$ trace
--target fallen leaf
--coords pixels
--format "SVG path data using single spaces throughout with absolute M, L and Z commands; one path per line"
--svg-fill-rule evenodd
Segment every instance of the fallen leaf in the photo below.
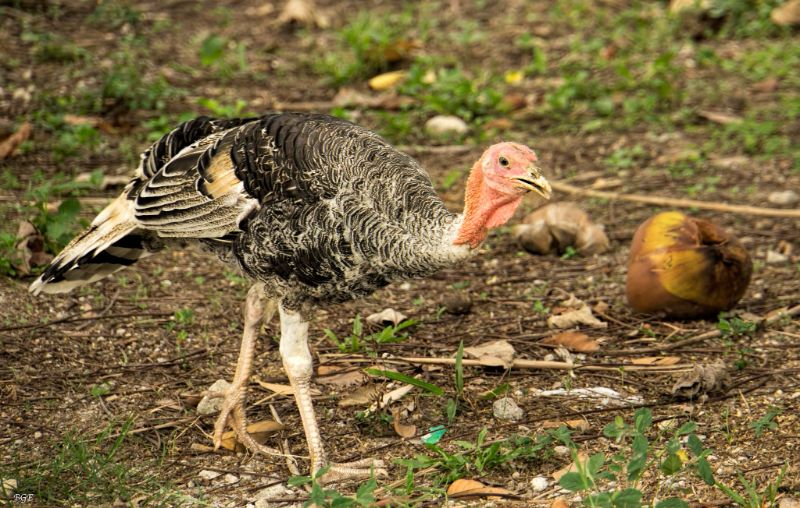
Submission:
M 366 321 L 373 324 L 382 325 L 390 324 L 395 326 L 406 319 L 407 316 L 391 308 L 387 308 L 380 312 L 367 316 Z
M 416 103 L 415 99 L 407 96 L 401 96 L 391 93 L 383 93 L 378 95 L 370 94 L 366 94 L 353 89 L 344 87 L 338 91 L 332 101 L 335 106 L 349 108 L 381 108 L 389 110 L 395 110 L 412 105 Z
M 510 119 L 506 118 L 497 118 L 490 120 L 483 125 L 483 128 L 487 130 L 493 129 L 498 130 L 507 130 L 512 128 L 514 124 Z
M 559 202 L 542 206 L 525 217 L 522 223 L 514 226 L 512 232 L 520 246 L 524 249 L 534 254 L 547 254 L 552 252 L 563 253 L 570 247 L 574 247 L 583 255 L 591 255 L 603 252 L 609 248 L 610 244 L 603 225 L 593 223 L 587 214 L 575 204 L 570 202 Z
M 571 429 L 583 431 L 587 431 L 591 428 L 589 424 L 586 420 L 580 419 L 573 419 L 575 420 L 557 421 L 546 421 L 542 422 L 542 428 L 547 429 L 551 429 L 560 428 L 561 426 L 565 426 Z
M 541 344 L 560 345 L 571 351 L 578 352 L 594 352 L 600 349 L 599 343 L 587 335 L 583 333 L 575 331 L 566 331 L 546 338 L 541 341 Z
M 712 4 L 711 0 L 671 0 L 669 7 L 669 11 L 674 14 L 687 10 L 694 10 L 707 11 L 711 8 Z
M 670 356 L 664 357 L 643 357 L 630 360 L 632 364 L 637 365 L 660 366 L 665 366 L 674 365 L 680 362 L 680 357 Z
M 52 255 L 45 252 L 45 246 L 44 237 L 41 235 L 33 224 L 27 221 L 21 221 L 16 235 L 17 241 L 15 247 L 17 254 L 16 258 L 11 260 L 13 267 L 22 275 L 28 275 L 34 267 L 47 265 L 53 259 Z
M 393 427 L 397 435 L 407 439 L 416 436 L 417 426 L 410 424 L 402 424 L 400 417 L 400 410 L 392 410 L 393 422 Z
M 476 346 L 464 348 L 464 354 L 468 357 L 478 359 L 482 365 L 489 366 L 498 366 L 507 369 L 512 366 L 515 354 L 515 349 L 507 340 L 496 340 Z
M 570 506 L 566 501 L 565 499 L 561 498 L 556 498 L 550 506 L 550 508 L 570 508 Z
M 247 431 L 253 438 L 257 442 L 261 444 L 265 441 L 268 435 L 284 429 L 283 425 L 271 420 L 264 420 L 252 423 L 247 426 Z M 231 451 L 235 451 L 237 447 L 244 447 L 237 439 L 235 431 L 228 431 L 222 434 L 221 446 Z
M 730 383 L 730 380 L 726 365 L 721 359 L 713 363 L 702 365 L 695 365 L 690 372 L 684 374 L 676 381 L 672 388 L 672 394 L 677 397 L 691 399 L 701 395 L 707 395 L 712 393 L 725 391 Z
M 771 20 L 777 25 L 784 26 L 796 25 L 800 24 L 800 0 L 789 0 L 789 1 L 773 9 L 770 15 Z
M 289 385 L 284 385 L 264 382 L 256 379 L 257 384 L 262 387 L 275 393 L 281 395 L 294 395 L 294 389 Z
M 548 327 L 553 328 L 571 328 L 577 325 L 584 324 L 594 328 L 607 328 L 608 324 L 599 320 L 593 315 L 591 310 L 588 305 L 584 302 L 571 295 L 570 299 L 561 303 L 562 307 L 558 314 L 550 316 L 547 320 Z
M 381 384 L 369 384 L 358 388 L 344 395 L 338 402 L 339 407 L 364 406 L 374 401 L 381 391 Z
M 131 177 L 128 175 L 103 175 L 99 185 L 100 190 L 104 190 L 109 187 L 120 186 L 125 186 L 131 181 Z M 91 172 L 84 172 L 77 175 L 74 180 L 76 182 L 88 182 L 92 181 L 93 175 Z
M 32 125 L 28 122 L 24 122 L 16 131 L 0 143 L 0 160 L 7 158 L 13 155 L 21 144 L 29 138 L 32 132 Z
M 738 124 L 743 122 L 743 118 L 739 116 L 717 111 L 701 110 L 697 112 L 699 116 L 712 122 L 724 125 Z
M 524 78 L 524 71 L 520 70 L 509 70 L 504 75 L 504 81 L 508 84 L 515 85 L 520 83 Z
M 494 496 L 498 495 L 503 496 L 515 496 L 512 492 L 504 488 L 492 487 L 486 486 L 480 482 L 474 480 L 464 479 L 458 479 L 451 484 L 446 491 L 449 498 L 475 497 Z
M 322 28 L 329 26 L 329 21 L 327 17 L 320 12 L 315 3 L 311 0 L 288 0 L 278 18 L 278 22 L 282 24 L 297 24 Z
M 779 83 L 778 79 L 774 78 L 767 78 L 755 84 L 751 87 L 753 91 L 767 93 L 771 93 L 777 90 Z
M 708 161 L 712 166 L 723 169 L 728 169 L 751 166 L 753 164 L 753 160 L 745 156 L 733 156 L 729 157 L 713 157 Z
M 407 78 L 407 71 L 392 71 L 377 75 L 369 80 L 368 84 L 371 89 L 378 91 L 386 91 L 394 88 L 401 82 Z
M 339 386 L 348 386 L 362 384 L 369 378 L 361 369 L 353 367 L 349 367 L 320 365 L 317 370 L 317 375 L 314 379 L 315 383 Z
M 558 482 L 561 478 L 561 477 L 570 472 L 577 472 L 577 466 L 575 462 L 573 462 L 552 473 L 551 476 Z M 579 451 L 577 454 L 577 460 L 584 463 L 589 459 L 585 452 Z

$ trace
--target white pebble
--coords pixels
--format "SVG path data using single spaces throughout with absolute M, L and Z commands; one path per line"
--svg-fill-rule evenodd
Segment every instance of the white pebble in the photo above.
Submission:
M 800 197 L 795 191 L 791 190 L 787 190 L 783 191 L 777 191 L 773 192 L 768 195 L 768 202 L 779 205 L 792 205 L 800 201 Z
M 534 492 L 540 492 L 544 490 L 548 487 L 549 483 L 546 478 L 541 476 L 537 476 L 531 480 L 531 486 Z
M 212 398 L 208 396 L 204 396 L 198 404 L 197 409 L 197 413 L 201 415 L 209 415 L 219 413 L 223 403 L 223 398 L 221 397 Z M 220 378 L 212 384 L 207 390 L 211 392 L 226 392 L 231 386 L 229 382 Z
M 432 136 L 445 137 L 456 135 L 464 135 L 469 129 L 468 125 L 459 117 L 448 115 L 437 115 L 428 120 L 425 124 L 425 131 Z
M 493 405 L 493 413 L 496 418 L 501 420 L 520 421 L 524 416 L 524 412 L 516 403 L 512 398 L 505 397 L 495 401 Z
M 218 477 L 222 474 L 221 472 L 209 470 L 202 470 L 198 473 L 198 477 L 204 480 L 210 481 Z

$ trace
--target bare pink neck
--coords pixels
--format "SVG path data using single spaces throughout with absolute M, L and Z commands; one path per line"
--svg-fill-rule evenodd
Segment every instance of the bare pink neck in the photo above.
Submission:
M 465 206 L 462 224 L 454 241 L 454 245 L 469 244 L 472 249 L 477 248 L 485 238 L 489 229 L 503 225 L 509 220 L 522 200 L 522 196 L 513 196 L 503 193 L 484 183 L 479 160 L 469 175 L 465 195 Z

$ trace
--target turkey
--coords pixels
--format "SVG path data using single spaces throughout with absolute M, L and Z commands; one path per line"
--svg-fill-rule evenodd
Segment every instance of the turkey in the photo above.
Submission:
M 436 194 L 426 171 L 413 158 L 396 150 L 375 133 L 340 119 L 317 114 L 279 113 L 256 118 L 234 119 L 197 118 L 180 125 L 143 152 L 136 174 L 119 197 L 110 204 L 53 261 L 29 289 L 34 293 L 60 293 L 101 279 L 172 243 L 199 242 L 253 281 L 246 298 L 243 335 L 232 386 L 223 394 L 223 404 L 212 435 L 217 448 L 226 425 L 230 425 L 250 451 L 270 453 L 270 449 L 256 442 L 246 431 L 245 402 L 255 343 L 262 323 L 277 310 L 280 317 L 280 354 L 298 406 L 308 445 L 312 475 L 327 466 L 322 482 L 370 476 L 370 470 L 385 474 L 382 461 L 367 459 L 351 463 L 331 463 L 327 459 L 311 400 L 312 359 L 307 342 L 309 313 L 318 306 L 362 297 L 394 281 L 427 275 L 463 259 L 478 247 L 490 229 L 506 223 L 529 190 L 549 199 L 551 187 L 538 168 L 536 154 L 524 145 L 506 142 L 489 147 L 472 168 L 467 181 L 464 214 L 451 214 Z

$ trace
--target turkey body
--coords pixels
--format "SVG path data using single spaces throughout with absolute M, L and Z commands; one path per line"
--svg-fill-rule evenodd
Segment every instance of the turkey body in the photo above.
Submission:
M 283 112 L 256 118 L 223 120 L 201 117 L 185 123 L 160 139 L 145 152 L 136 178 L 129 184 L 120 200 L 121 217 L 128 211 L 129 230 L 103 250 L 89 249 L 75 260 L 57 260 L 40 277 L 46 288 L 56 288 L 63 279 L 79 280 L 82 273 L 105 275 L 131 263 L 137 258 L 163 245 L 165 239 L 196 239 L 250 277 L 264 283 L 264 293 L 290 309 L 344 301 L 368 294 L 395 280 L 427 275 L 468 255 L 469 248 L 444 241 L 454 235 L 462 216 L 450 213 L 436 194 L 427 173 L 414 159 L 398 151 L 373 132 L 330 116 Z M 94 239 L 90 248 L 102 243 Z
M 155 143 L 143 154 L 139 169 L 122 194 L 109 204 L 54 260 L 29 289 L 33 292 L 64 292 L 100 279 L 173 242 L 199 242 L 254 280 L 245 302 L 243 332 L 233 383 L 226 391 L 210 395 L 224 398 L 213 432 L 214 447 L 220 447 L 225 426 L 232 425 L 239 440 L 252 452 L 276 453 L 257 442 L 247 431 L 245 400 L 260 326 L 277 311 L 280 317 L 280 355 L 300 412 L 313 474 L 323 482 L 388 474 L 382 461 L 368 458 L 346 463 L 329 462 L 314 412 L 311 388 L 314 361 L 308 346 L 309 314 L 317 306 L 363 296 L 395 280 L 427 275 L 468 256 L 485 237 L 488 229 L 502 225 L 511 217 L 526 192 L 533 191 L 548 199 L 552 190 L 537 166 L 537 155 L 525 145 L 506 142 L 490 146 L 473 166 L 466 183 L 464 214 L 451 214 L 436 195 L 428 175 L 420 165 L 370 131 L 338 119 L 321 115 L 282 113 L 253 118 L 223 120 L 203 117 L 184 123 Z

